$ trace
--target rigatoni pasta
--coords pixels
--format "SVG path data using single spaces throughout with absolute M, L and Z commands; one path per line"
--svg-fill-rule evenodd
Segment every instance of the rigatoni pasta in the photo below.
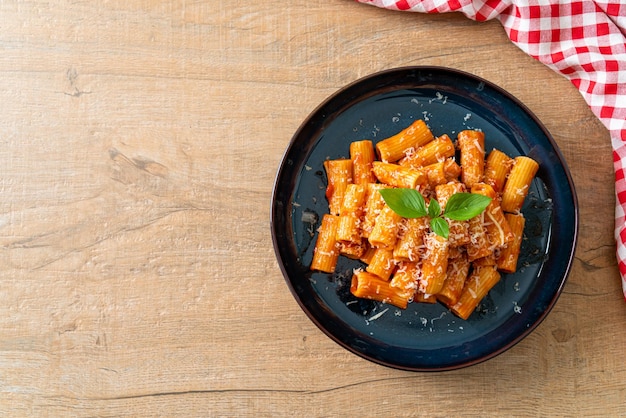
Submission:
M 360 224 L 365 203 L 366 189 L 363 185 L 353 184 L 348 184 L 345 191 L 340 209 L 339 220 L 336 236 L 338 241 L 345 241 L 353 243 L 360 243 L 361 239 Z
M 413 152 L 409 153 L 403 158 L 399 162 L 400 165 L 416 168 L 419 168 L 445 160 L 454 156 L 455 152 L 455 146 L 451 139 L 448 135 L 445 134 L 437 138 L 418 148 Z
M 486 158 L 484 173 L 484 182 L 490 185 L 497 193 L 501 193 L 513 163 L 513 159 L 500 150 L 493 149 Z
M 412 295 L 401 287 L 392 287 L 390 281 L 381 278 L 374 274 L 362 270 L 354 271 L 352 278 L 350 291 L 356 297 L 374 300 L 391 304 L 400 308 L 405 309 L 411 299 Z
M 328 183 L 326 190 L 326 196 L 328 200 L 330 213 L 334 215 L 339 215 L 343 200 L 348 184 L 352 183 L 353 171 L 353 167 L 352 160 L 348 159 L 340 159 L 336 160 L 327 160 L 323 163 L 326 172 Z
M 386 187 L 385 185 L 377 183 L 370 183 L 365 186 L 367 187 L 365 200 L 365 204 L 362 222 L 361 225 L 361 234 L 363 238 L 368 239 L 374 225 L 377 217 L 380 213 L 385 205 L 385 202 L 382 196 L 379 192 L 379 190 Z
M 460 153 L 460 159 L 462 170 L 461 178 L 466 187 L 470 188 L 476 183 L 483 181 L 485 161 L 485 154 L 484 135 L 482 132 L 473 130 L 465 130 L 458 133 L 457 143 Z
M 479 303 L 500 279 L 501 275 L 494 266 L 476 267 L 467 279 L 460 296 L 456 303 L 450 307 L 451 311 L 463 319 L 468 319 L 471 314 Z
M 484 212 L 484 220 L 485 228 L 489 242 L 495 248 L 504 248 L 512 241 L 514 237 L 510 227 L 498 200 L 495 190 L 489 185 L 485 183 L 476 183 L 471 187 L 472 193 L 481 194 L 493 198 Z
M 336 235 L 339 217 L 331 214 L 325 214 L 322 219 L 312 261 L 311 268 L 313 270 L 317 270 L 328 273 L 334 272 L 338 259 L 340 251 L 339 245 L 336 239 Z
M 525 218 L 520 214 L 508 213 L 504 215 L 509 225 L 513 238 L 512 242 L 507 245 L 507 247 L 502 249 L 496 261 L 499 270 L 506 273 L 512 273 L 516 271 L 521 245 L 525 223 Z
M 448 261 L 449 245 L 446 239 L 432 232 L 425 237 L 425 243 L 426 251 L 422 263 L 422 273 L 423 293 L 435 295 L 439 293 L 443 286 L 446 276 L 448 265 Z
M 374 226 L 369 235 L 368 240 L 371 246 L 377 248 L 384 248 L 393 249 L 397 241 L 399 232 L 402 222 L 402 217 L 393 211 L 389 206 L 385 204 L 376 218 Z
M 519 212 L 528 193 L 530 185 L 539 167 L 537 162 L 528 157 L 522 156 L 515 158 L 508 178 L 504 186 L 502 194 L 502 201 L 501 205 L 504 211 L 514 213 Z
M 393 250 L 388 248 L 376 248 L 370 261 L 366 268 L 367 272 L 374 274 L 383 279 L 388 280 L 391 276 L 396 266 L 396 262 L 393 257 Z
M 403 309 L 410 303 L 441 303 L 460 318 L 467 319 L 487 293 L 501 280 L 502 274 L 516 272 L 525 223 L 521 208 L 538 168 L 538 162 L 524 156 L 512 158 L 496 148 L 485 154 L 485 134 L 479 131 L 467 130 L 458 133 L 455 144 L 446 133 L 436 138 L 423 120 L 418 120 L 397 134 L 373 144 L 369 139 L 350 143 L 350 158 L 324 161 L 328 184 L 326 191 L 330 213 L 323 216 L 314 250 L 311 269 L 329 273 L 333 272 L 340 255 L 360 260 L 364 266 L 353 271 L 350 291 L 354 296 L 390 304 Z M 380 190 L 396 188 L 416 190 L 429 205 L 426 216 L 399 215 L 386 202 Z M 448 201 L 459 192 L 485 200 L 486 209 L 474 217 L 475 212 L 465 218 L 446 218 Z M 447 226 L 445 236 L 434 226 L 433 219 L 437 218 Z
M 375 153 L 373 144 L 371 140 L 364 140 L 360 141 L 355 141 L 351 143 L 349 148 L 353 169 L 353 183 L 358 184 L 362 184 L 375 183 L 376 179 L 372 171 L 372 165 L 375 160 Z
M 400 234 L 393 252 L 394 259 L 404 261 L 418 262 L 422 257 L 425 250 L 424 242 L 424 238 L 429 229 L 428 220 L 425 216 L 421 218 L 413 218 L 405 219 L 400 228 Z
M 380 183 L 395 187 L 415 188 L 427 181 L 428 177 L 423 171 L 416 169 L 395 164 L 382 162 L 374 162 L 371 170 Z
M 422 170 L 427 176 L 428 185 L 432 189 L 439 185 L 445 184 L 458 178 L 461 172 L 461 168 L 452 157 L 426 166 Z
M 419 119 L 400 132 L 379 142 L 376 146 L 377 151 L 381 161 L 386 162 L 396 162 L 407 154 L 406 153 L 418 148 L 428 143 L 434 139 L 434 136 L 424 121 Z
M 446 277 L 442 288 L 436 296 L 438 300 L 448 307 L 454 306 L 459 299 L 463 290 L 466 280 L 468 276 L 471 264 L 467 256 L 466 252 L 459 252 L 457 256 L 451 257 L 448 262 L 448 267 L 446 273 Z

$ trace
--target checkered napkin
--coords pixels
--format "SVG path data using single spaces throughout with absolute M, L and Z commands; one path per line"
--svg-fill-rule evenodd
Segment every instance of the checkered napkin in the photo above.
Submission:
M 472 20 L 481 21 L 496 19 L 502 24 L 510 40 L 526 53 L 567 78 L 578 88 L 592 111 L 608 129 L 612 140 L 616 195 L 615 234 L 617 245 L 617 256 L 624 295 L 626 299 L 626 2 L 622 0 L 437 0 L 355 0 L 361 3 L 366 3 L 389 9 L 428 13 L 460 12 Z

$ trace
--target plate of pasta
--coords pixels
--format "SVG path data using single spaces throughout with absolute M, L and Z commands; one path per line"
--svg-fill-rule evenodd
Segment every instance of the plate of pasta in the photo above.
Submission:
M 470 366 L 500 355 L 532 332 L 547 316 L 557 301 L 570 271 L 578 234 L 578 205 L 573 181 L 557 144 L 538 118 L 516 98 L 495 84 L 474 75 L 450 68 L 421 66 L 392 69 L 369 75 L 344 87 L 321 103 L 298 128 L 285 152 L 277 174 L 272 197 L 271 230 L 275 252 L 288 287 L 303 311 L 327 336 L 356 355 L 385 366 L 412 371 L 444 371 Z

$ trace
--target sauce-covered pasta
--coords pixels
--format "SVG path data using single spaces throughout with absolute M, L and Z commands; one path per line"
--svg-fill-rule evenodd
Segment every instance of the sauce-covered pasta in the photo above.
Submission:
M 423 121 L 419 120 L 397 134 L 374 144 L 367 139 L 352 143 L 349 149 L 351 158 L 325 161 L 324 165 L 328 180 L 326 193 L 330 212 L 324 215 L 314 250 L 311 269 L 332 273 L 340 256 L 361 260 L 365 267 L 354 270 L 350 290 L 357 297 L 388 303 L 403 309 L 411 302 L 442 303 L 460 318 L 467 319 L 485 296 L 499 282 L 502 273 L 512 273 L 516 271 L 524 226 L 524 218 L 520 211 L 538 167 L 537 162 L 526 156 L 511 158 L 498 149 L 485 153 L 485 136 L 481 131 L 469 130 L 459 132 L 455 142 L 446 134 L 436 138 Z M 405 218 L 394 212 L 381 197 L 380 188 L 407 188 L 417 190 L 427 203 L 436 200 L 444 214 L 447 200 L 456 193 L 470 193 L 488 196 L 492 200 L 482 213 L 464 221 L 445 219 L 450 230 L 446 238 L 434 232 L 425 218 Z

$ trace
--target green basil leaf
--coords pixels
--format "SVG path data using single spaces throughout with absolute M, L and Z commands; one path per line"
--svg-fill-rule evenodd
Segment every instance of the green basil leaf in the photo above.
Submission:
M 432 218 L 434 218 L 438 217 L 441 213 L 441 208 L 437 200 L 433 199 L 431 199 L 429 203 L 428 210 L 428 216 Z
M 431 219 L 430 224 L 431 230 L 443 238 L 448 239 L 449 233 L 449 226 L 446 220 L 440 217 L 435 218 Z
M 483 195 L 471 193 L 456 193 L 450 197 L 446 205 L 444 216 L 450 219 L 461 221 L 468 220 L 482 213 L 492 200 L 491 198 Z
M 426 216 L 427 212 L 424 199 L 420 192 L 414 189 L 404 188 L 389 188 L 387 189 L 380 189 L 379 191 L 388 206 L 399 215 L 405 218 L 416 218 Z

